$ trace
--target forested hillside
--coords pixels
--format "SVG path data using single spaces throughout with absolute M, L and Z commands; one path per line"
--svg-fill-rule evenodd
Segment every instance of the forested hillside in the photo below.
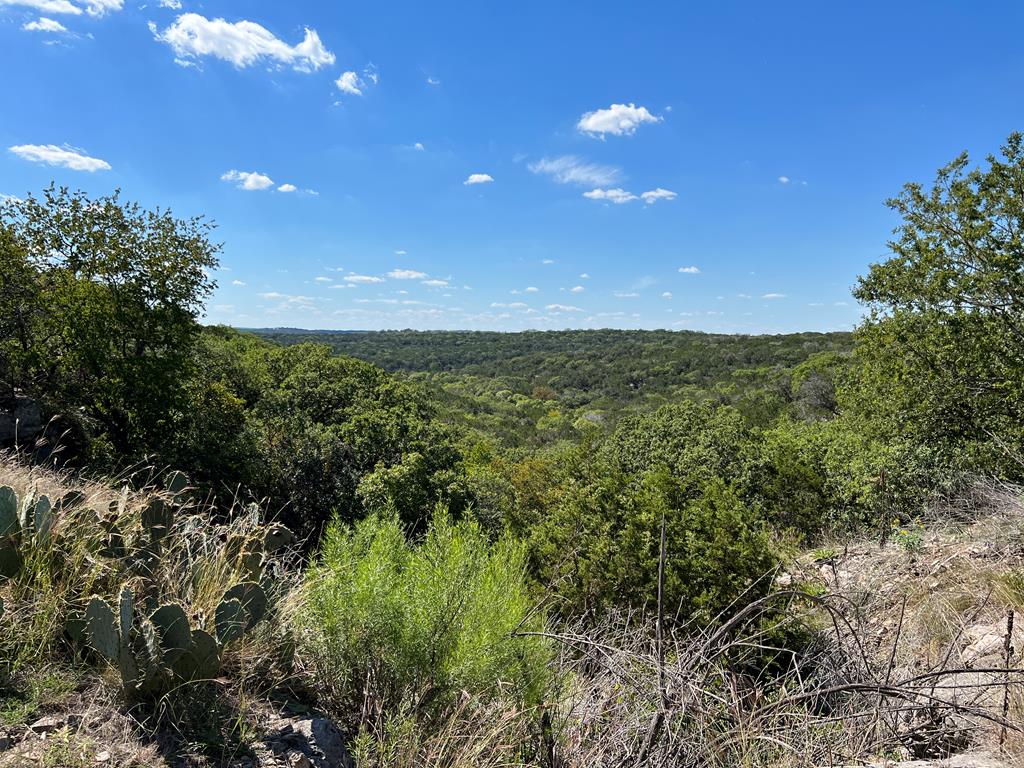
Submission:
M 19 746 L 13 758 L 71 765 L 83 735 L 65 726 L 58 753 L 36 740 L 35 719 L 88 698 L 131 722 L 126 728 L 153 750 L 141 764 L 297 765 L 327 759 L 318 748 L 287 746 L 298 725 L 279 718 L 317 713 L 318 728 L 361 766 L 823 765 L 881 756 L 938 757 L 987 746 L 1020 752 L 1021 672 L 1012 612 L 1024 609 L 1019 547 L 1024 535 L 1017 483 L 1024 481 L 1024 137 L 1018 134 L 976 170 L 965 155 L 939 171 L 933 186 L 909 185 L 889 203 L 901 220 L 887 259 L 869 268 L 854 289 L 868 315 L 854 333 L 741 336 L 607 330 L 512 334 L 247 332 L 200 323 L 218 253 L 210 223 L 57 187 L 0 204 L 0 410 L 10 425 L 0 484 L 0 722 Z M 948 605 L 929 605 L 916 588 L 874 603 L 858 564 L 948 589 Z M 983 642 L 1008 610 L 1004 651 Z M 962 558 L 971 571 L 948 575 L 950 558 Z M 964 703 L 972 684 L 987 695 Z

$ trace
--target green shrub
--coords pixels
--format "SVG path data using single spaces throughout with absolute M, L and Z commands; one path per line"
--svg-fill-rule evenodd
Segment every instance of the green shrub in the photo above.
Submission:
M 500 697 L 528 706 L 539 704 L 549 682 L 547 642 L 536 636 L 518 636 L 517 632 L 543 629 L 543 617 L 535 612 L 527 591 L 523 547 L 507 538 L 491 544 L 474 521 L 454 522 L 440 509 L 423 540 L 409 544 L 395 512 L 372 515 L 351 528 L 335 521 L 324 538 L 320 560 L 307 574 L 304 616 L 307 655 L 313 660 L 318 686 L 335 715 L 352 725 L 411 705 L 419 712 L 439 711 L 466 691 L 485 702 Z
M 552 585 L 564 615 L 601 614 L 611 608 L 654 610 L 656 604 L 661 518 L 666 519 L 667 555 L 664 606 L 669 616 L 708 622 L 739 598 L 752 599 L 765 592 L 769 579 L 762 579 L 778 562 L 759 510 L 745 502 L 733 487 L 714 477 L 695 490 L 690 482 L 678 479 L 667 471 L 649 472 L 639 480 L 597 466 L 581 466 L 574 482 L 566 482 L 527 531 L 531 560 L 538 582 Z

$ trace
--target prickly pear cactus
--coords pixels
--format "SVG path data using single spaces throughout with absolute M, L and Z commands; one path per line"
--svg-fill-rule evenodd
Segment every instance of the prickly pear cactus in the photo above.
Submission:
M 192 642 L 188 650 L 172 664 L 172 670 L 177 678 L 186 681 L 213 679 L 220 674 L 220 649 L 215 638 L 206 632 L 198 629 L 192 631 Z
M 81 504 L 86 499 L 86 495 L 83 491 L 75 489 L 67 492 L 62 495 L 54 505 L 55 510 L 60 511 L 66 511 Z
M 37 542 L 44 542 L 48 540 L 53 523 L 53 508 L 50 500 L 48 496 L 44 495 L 38 498 L 33 506 L 32 514 L 34 531 Z
M 114 613 L 108 604 L 99 597 L 93 597 L 88 604 L 86 611 L 86 634 L 91 647 L 111 662 L 118 663 L 121 653 L 121 639 Z
M 247 620 L 246 629 L 251 628 L 266 616 L 268 605 L 268 600 L 265 592 L 261 586 L 254 582 L 244 582 L 238 584 L 226 591 L 223 597 L 224 600 L 238 600 L 247 614 Z
M 267 530 L 264 536 L 263 543 L 264 551 L 269 554 L 277 551 L 291 545 L 294 540 L 294 536 L 288 528 L 279 524 L 272 524 Z
M 150 620 L 158 633 L 160 646 L 166 664 L 172 664 L 190 649 L 192 641 L 192 634 L 187 615 L 180 605 L 172 603 L 160 607 L 150 616 Z
M 9 486 L 2 486 L 0 489 L 0 537 L 16 534 L 21 528 L 19 520 L 19 502 L 18 497 L 14 489 Z
M 172 471 L 165 479 L 164 484 L 167 491 L 172 495 L 174 503 L 180 505 L 184 503 L 187 499 L 187 491 L 189 487 L 189 479 L 182 471 Z
M 149 532 L 151 540 L 155 542 L 163 538 L 168 532 L 173 524 L 174 516 L 174 509 L 162 499 L 156 498 L 150 500 L 142 513 L 142 527 Z
M 215 611 L 215 623 L 217 638 L 221 645 L 226 645 L 238 639 L 245 633 L 248 616 L 240 601 L 236 599 L 223 599 Z
M 119 601 L 119 629 L 120 637 L 126 640 L 130 638 L 134 623 L 134 599 L 132 591 L 129 587 L 125 586 L 121 591 Z
M 123 558 L 126 553 L 125 540 L 120 528 L 114 520 L 103 518 L 97 515 L 97 521 L 99 528 L 104 532 L 99 542 L 99 554 L 110 559 L 116 559 Z

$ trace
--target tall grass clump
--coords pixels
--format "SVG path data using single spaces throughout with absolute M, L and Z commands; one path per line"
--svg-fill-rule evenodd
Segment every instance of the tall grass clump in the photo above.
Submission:
M 307 573 L 304 618 L 305 653 L 312 664 L 323 702 L 346 726 L 392 741 L 396 730 L 395 715 L 402 712 L 403 726 L 417 731 L 417 723 L 470 721 L 475 717 L 466 709 L 503 707 L 521 717 L 540 719 L 538 710 L 551 686 L 549 641 L 533 633 L 544 629 L 544 617 L 535 610 L 527 588 L 524 549 L 507 537 L 492 543 L 474 521 L 453 521 L 443 509 L 438 511 L 424 538 L 410 543 L 394 512 L 371 515 L 353 528 L 334 522 L 326 532 L 319 561 Z

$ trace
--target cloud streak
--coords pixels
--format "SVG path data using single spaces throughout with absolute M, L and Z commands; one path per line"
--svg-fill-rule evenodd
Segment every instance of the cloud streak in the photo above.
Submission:
M 67 146 L 45 145 L 36 145 L 26 144 L 9 147 L 10 152 L 24 160 L 77 171 L 92 172 L 111 169 L 110 164 L 101 159 L 86 155 L 84 151 Z
M 588 162 L 574 155 L 564 155 L 559 157 L 549 158 L 544 158 L 528 165 L 528 170 L 537 175 L 545 175 L 550 177 L 559 184 L 572 184 L 581 186 L 602 187 L 609 187 L 619 182 L 622 176 L 621 170 L 613 166 L 602 165 Z

